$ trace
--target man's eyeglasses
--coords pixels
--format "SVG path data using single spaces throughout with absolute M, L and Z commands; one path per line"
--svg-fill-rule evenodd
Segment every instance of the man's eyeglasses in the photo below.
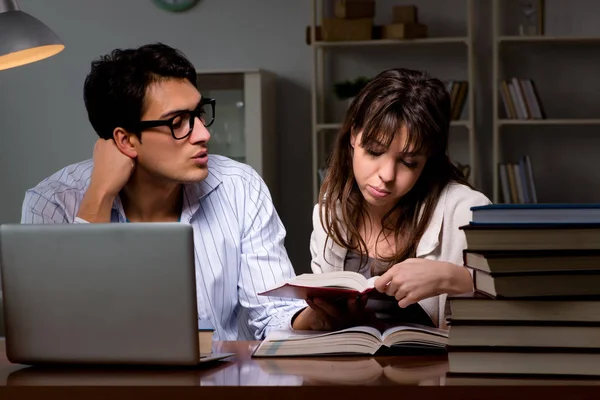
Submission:
M 182 111 L 175 116 L 166 120 L 140 121 L 135 127 L 135 129 L 138 133 L 144 130 L 161 126 L 169 126 L 173 137 L 177 140 L 181 140 L 184 139 L 190 135 L 193 129 L 196 118 L 198 118 L 202 122 L 205 127 L 209 127 L 214 122 L 215 114 L 215 99 L 209 98 L 202 98 L 197 108 L 192 111 Z

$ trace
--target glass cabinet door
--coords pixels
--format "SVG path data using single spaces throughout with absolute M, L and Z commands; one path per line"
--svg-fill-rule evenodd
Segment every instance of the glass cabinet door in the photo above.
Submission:
M 208 144 L 209 153 L 222 155 L 241 162 L 246 163 L 245 145 L 244 94 L 244 79 L 243 74 L 216 74 L 197 74 L 197 86 L 203 97 L 208 97 L 216 99 L 215 110 L 215 121 L 208 129 L 211 134 L 211 138 Z

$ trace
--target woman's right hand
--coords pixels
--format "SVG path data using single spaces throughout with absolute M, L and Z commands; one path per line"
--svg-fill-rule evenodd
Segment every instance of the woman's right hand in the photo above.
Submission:
M 363 296 L 342 301 L 329 301 L 319 298 L 306 299 L 308 306 L 296 319 L 294 323 L 294 329 L 321 330 L 327 331 L 332 330 L 337 330 L 359 325 L 372 325 L 375 318 L 373 314 L 365 309 L 367 297 Z

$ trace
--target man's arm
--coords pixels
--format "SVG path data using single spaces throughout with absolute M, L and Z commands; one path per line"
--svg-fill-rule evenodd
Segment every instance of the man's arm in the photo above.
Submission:
M 77 214 L 77 220 L 93 223 L 106 223 L 110 222 L 113 202 L 119 192 L 128 181 L 135 167 L 135 161 L 120 150 L 113 139 L 98 139 L 95 144 L 93 155 L 94 165 L 91 176 L 89 186 L 83 198 Z
M 241 266 L 238 284 L 240 305 L 249 311 L 248 325 L 255 338 L 259 340 L 264 338 L 269 331 L 281 329 L 291 329 L 291 320 L 296 313 L 307 306 L 305 301 L 262 296 L 256 294 L 271 288 L 284 280 L 292 278 L 295 274 L 284 246 L 285 230 L 274 208 L 268 189 L 258 174 L 254 173 L 256 180 L 249 185 L 246 194 L 246 203 L 241 244 Z
M 22 208 L 21 221 L 22 224 L 44 224 L 69 223 L 64 208 L 52 200 L 32 189 L 31 189 L 26 192 Z
M 76 221 L 79 222 L 102 223 L 106 223 L 110 222 L 111 218 L 112 205 L 116 196 L 105 191 L 90 185 L 83 198 L 77 216 Z

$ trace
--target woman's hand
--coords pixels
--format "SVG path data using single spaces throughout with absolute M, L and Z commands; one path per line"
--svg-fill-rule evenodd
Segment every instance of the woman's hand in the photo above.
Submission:
M 346 300 L 336 301 L 329 301 L 320 298 L 306 299 L 308 307 L 301 312 L 295 319 L 293 323 L 293 328 L 297 330 L 338 330 L 353 326 L 361 325 L 370 323 L 374 318 L 373 314 L 365 310 L 367 300 L 367 296 L 363 296 Z
M 455 294 L 468 292 L 473 290 L 473 284 L 471 276 L 467 268 L 447 262 L 416 258 L 411 258 L 393 266 L 375 281 L 375 288 L 380 292 L 396 298 L 399 306 L 403 308 L 418 301 L 435 296 L 442 293 Z

